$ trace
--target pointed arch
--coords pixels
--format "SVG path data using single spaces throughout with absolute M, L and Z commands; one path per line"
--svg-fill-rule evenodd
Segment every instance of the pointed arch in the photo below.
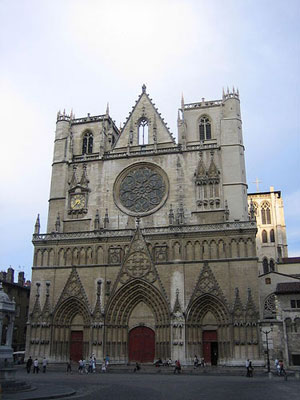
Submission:
M 76 297 L 70 297 L 58 305 L 55 311 L 53 321 L 53 325 L 70 325 L 74 317 L 79 313 L 83 318 L 84 324 L 88 326 L 91 322 L 90 313 L 87 305 Z
M 219 324 L 225 324 L 229 322 L 229 311 L 226 305 L 219 299 L 217 297 L 210 294 L 205 294 L 196 298 L 191 304 L 188 308 L 187 313 L 187 323 L 190 324 L 197 323 L 201 324 L 202 321 L 207 312 L 211 312 L 214 316 Z
M 211 134 L 211 122 L 210 118 L 206 115 L 202 115 L 199 121 L 199 137 L 200 141 L 208 140 L 211 139 L 212 135 Z
M 168 305 L 166 301 L 158 289 L 154 286 L 141 279 L 137 279 L 130 282 L 117 291 L 112 298 L 107 307 L 107 322 L 110 324 L 123 325 L 127 325 L 130 314 L 139 302 L 144 302 L 152 311 L 155 317 L 156 325 L 164 325 L 169 324 L 170 317 L 169 316 L 170 313 Z

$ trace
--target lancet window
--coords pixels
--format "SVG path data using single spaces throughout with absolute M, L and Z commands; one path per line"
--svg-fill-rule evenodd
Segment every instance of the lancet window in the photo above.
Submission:
M 263 273 L 265 274 L 269 272 L 269 269 L 268 260 L 269 259 L 265 258 L 263 260 Z
M 267 243 L 268 241 L 267 232 L 268 231 L 264 230 L 262 232 L 262 243 Z
M 200 119 L 199 129 L 200 141 L 208 140 L 211 139 L 211 123 L 208 117 L 204 116 Z
M 149 143 L 148 123 L 148 121 L 146 118 L 142 118 L 139 123 L 138 130 L 138 144 L 141 145 L 145 145 Z
M 261 214 L 262 224 L 271 224 L 271 217 L 270 204 L 267 202 L 263 202 L 261 206 Z
M 93 135 L 91 132 L 87 132 L 83 137 L 82 148 L 82 154 L 91 154 L 93 151 Z
M 275 242 L 275 238 L 274 229 L 271 229 L 270 234 L 270 242 Z

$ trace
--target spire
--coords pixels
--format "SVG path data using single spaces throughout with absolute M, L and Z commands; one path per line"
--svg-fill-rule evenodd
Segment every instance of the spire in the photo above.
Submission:
M 255 209 L 252 198 L 251 197 L 250 206 L 250 211 L 249 209 L 250 219 L 252 221 L 254 221 L 256 217 L 255 214 Z
M 58 211 L 57 218 L 55 224 L 55 230 L 58 234 L 60 231 L 61 223 L 60 219 L 60 215 Z
M 78 182 L 77 183 L 77 178 L 76 173 L 77 165 L 74 164 L 73 167 L 73 172 L 71 180 L 69 183 L 70 187 L 72 188 L 76 186 Z
M 106 113 L 107 116 L 109 116 L 109 102 L 107 102 Z
M 179 300 L 179 290 L 177 287 L 176 292 L 176 297 L 174 305 L 173 313 L 175 314 L 177 312 L 182 313 L 182 312 Z
M 181 101 L 181 108 L 183 112 L 184 110 L 184 97 L 182 92 Z
M 180 225 L 184 224 L 185 220 L 183 204 L 181 203 L 178 209 L 177 210 L 177 224 Z
M 86 173 L 87 168 L 87 165 L 85 164 L 83 164 L 82 177 L 81 175 L 80 185 L 86 187 L 88 186 L 89 181 L 87 177 L 87 171 Z
M 225 201 L 225 213 L 224 211 L 225 216 L 225 220 L 228 221 L 230 212 L 229 213 L 228 203 L 226 199 Z
M 40 232 L 40 214 L 38 214 L 37 217 L 34 230 L 34 234 L 39 234 Z
M 174 225 L 175 218 L 173 209 L 172 208 L 172 204 L 170 204 L 170 208 L 168 218 L 169 216 L 169 225 Z
M 224 86 L 222 89 L 222 99 L 224 100 L 225 99 L 225 95 Z
M 104 220 L 104 229 L 107 229 L 109 225 L 109 222 L 108 209 L 106 209 L 105 216 L 103 222 Z
M 99 211 L 97 208 L 95 217 L 94 222 L 94 228 L 95 230 L 99 230 L 100 228 L 100 218 Z

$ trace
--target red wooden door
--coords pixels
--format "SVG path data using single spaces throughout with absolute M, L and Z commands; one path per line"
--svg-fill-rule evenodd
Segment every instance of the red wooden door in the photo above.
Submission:
M 142 326 L 132 329 L 129 334 L 129 361 L 148 362 L 153 362 L 155 354 L 155 334 L 153 330 L 147 327 Z
M 72 360 L 73 361 L 79 361 L 81 358 L 82 360 L 83 352 L 83 332 L 81 331 L 73 331 L 71 332 L 70 349 L 70 357 Z
M 212 360 L 212 342 L 217 342 L 217 331 L 213 330 L 214 331 L 209 331 L 209 330 L 203 332 L 203 355 L 205 363 L 211 364 Z

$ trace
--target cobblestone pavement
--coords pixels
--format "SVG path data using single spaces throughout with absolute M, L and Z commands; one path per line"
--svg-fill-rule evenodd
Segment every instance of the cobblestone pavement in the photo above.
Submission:
M 45 374 L 27 375 L 24 370 L 19 370 L 17 376 L 18 380 L 26 380 L 38 388 L 31 392 L 26 392 L 8 395 L 3 395 L 2 400 L 19 400 L 45 398 L 49 398 L 65 385 L 67 394 L 73 390 L 77 393 L 67 398 L 71 399 L 94 400 L 134 400 L 138 399 L 149 400 L 192 400 L 196 399 L 217 400 L 272 400 L 277 399 L 300 400 L 300 381 L 293 378 L 285 381 L 280 377 L 275 377 L 270 380 L 266 377 L 260 377 L 248 378 L 240 376 L 216 376 L 172 375 L 123 374 L 96 374 L 80 375 L 76 372 L 69 376 L 63 371 L 56 372 L 50 371 Z

